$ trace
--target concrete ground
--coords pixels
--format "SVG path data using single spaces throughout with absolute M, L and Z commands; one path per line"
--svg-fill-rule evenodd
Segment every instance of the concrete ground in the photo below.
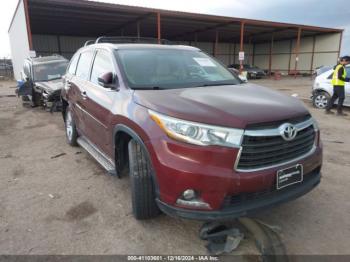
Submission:
M 205 243 L 198 238 L 199 222 L 171 218 L 163 215 L 156 219 L 148 221 L 136 221 L 132 216 L 131 212 L 129 183 L 127 177 L 121 180 L 108 176 L 100 166 L 82 149 L 68 146 L 65 141 L 64 126 L 60 113 L 51 114 L 39 108 L 32 109 L 23 107 L 20 100 L 13 96 L 15 82 L 0 82 L 0 254 L 206 254 Z M 281 226 L 282 230 L 282 238 L 290 254 L 349 254 L 350 240 L 350 156 L 350 137 L 349 133 L 350 117 L 343 118 L 332 115 L 324 115 L 322 111 L 314 109 L 309 102 L 304 102 L 321 126 L 324 146 L 324 156 L 323 179 L 319 187 L 304 197 L 257 215 L 264 223 Z M 308 97 L 312 80 L 308 78 L 279 80 L 258 80 L 254 82 L 291 94 L 298 93 L 302 97 Z M 248 237 L 238 249 L 237 254 L 256 253 L 253 241 Z

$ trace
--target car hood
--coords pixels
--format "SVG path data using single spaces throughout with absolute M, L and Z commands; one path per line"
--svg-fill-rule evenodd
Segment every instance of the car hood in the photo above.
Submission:
M 253 84 L 249 83 L 241 85 L 220 86 L 162 90 L 135 90 L 133 97 L 136 104 L 138 104 L 163 114 L 186 120 L 215 125 L 240 128 L 244 128 L 249 124 L 285 120 L 296 117 L 307 115 L 308 112 L 304 105 L 296 98 L 282 94 L 267 88 Z
M 35 82 L 35 84 L 36 86 L 41 88 L 50 93 L 51 92 L 55 92 L 53 91 L 59 90 L 63 88 L 63 84 L 62 79 L 55 79 L 55 80 L 39 82 Z

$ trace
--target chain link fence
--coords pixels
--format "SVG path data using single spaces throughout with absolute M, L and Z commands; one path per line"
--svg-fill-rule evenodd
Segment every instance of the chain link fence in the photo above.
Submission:
M 13 70 L 12 61 L 10 59 L 4 58 L 0 58 L 0 80 L 8 80 L 13 79 Z

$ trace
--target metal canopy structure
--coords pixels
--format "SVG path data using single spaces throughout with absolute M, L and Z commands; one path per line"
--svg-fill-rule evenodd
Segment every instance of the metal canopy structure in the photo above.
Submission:
M 326 28 L 320 27 L 254 20 L 230 17 L 208 15 L 165 10 L 138 7 L 80 0 L 26 0 L 28 5 L 29 21 L 32 34 L 49 34 L 83 36 L 117 35 L 134 36 L 141 35 L 145 37 L 158 37 L 158 26 L 161 31 L 161 37 L 170 40 L 193 41 L 200 39 L 202 41 L 214 41 L 218 31 L 220 41 L 225 42 L 239 41 L 241 37 L 240 32 L 243 23 L 244 25 L 244 41 L 251 41 L 257 43 L 270 41 L 273 33 L 275 41 L 296 38 L 299 27 L 303 36 L 310 36 L 328 33 L 342 32 L 341 29 Z
M 310 71 L 319 64 L 327 60 L 336 60 L 340 53 L 343 30 L 297 24 L 263 21 L 248 19 L 174 11 L 81 0 L 19 0 L 18 6 L 23 5 L 29 49 L 35 50 L 42 55 L 47 55 L 48 51 L 41 50 L 38 46 L 42 39 L 37 40 L 39 36 L 50 36 L 57 37 L 56 52 L 63 54 L 59 46 L 63 43 L 62 37 L 70 36 L 77 38 L 87 37 L 91 39 L 101 36 L 117 36 L 150 37 L 194 45 L 198 43 L 211 43 L 213 47 L 208 47 L 204 50 L 215 56 L 225 55 L 230 57 L 225 62 L 235 62 L 238 51 L 248 51 L 248 62 L 253 63 L 255 58 L 266 69 L 271 72 L 273 68 L 282 71 L 297 71 L 299 56 L 304 55 L 303 61 L 304 65 L 302 71 Z M 326 49 L 316 43 L 316 38 L 337 33 L 338 37 L 328 41 Z M 274 48 L 279 41 L 287 41 L 288 50 L 279 51 Z M 309 43 L 306 51 L 301 45 L 301 41 L 306 38 L 311 39 L 313 43 Z M 267 44 L 270 46 L 262 51 L 255 52 L 255 46 Z M 220 50 L 220 45 L 225 43 L 234 44 L 224 51 Z M 317 60 L 315 54 L 322 54 L 322 53 L 330 55 Z M 283 62 L 283 66 L 276 65 L 277 58 Z M 66 55 L 71 56 L 76 50 L 70 50 Z M 16 10 L 13 20 L 20 11 Z M 32 40 L 36 37 L 36 46 Z M 286 58 L 286 54 L 289 58 L 289 64 Z M 12 20 L 9 31 L 11 30 Z

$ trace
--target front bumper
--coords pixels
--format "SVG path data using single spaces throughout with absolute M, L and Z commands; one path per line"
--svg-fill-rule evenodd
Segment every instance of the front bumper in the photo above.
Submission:
M 158 205 L 163 212 L 171 215 L 200 220 L 225 219 L 243 216 L 258 210 L 285 202 L 298 197 L 308 192 L 320 182 L 320 169 L 322 165 L 322 144 L 316 147 L 313 152 L 301 159 L 263 170 L 241 172 L 234 169 L 234 165 L 238 154 L 238 149 L 213 146 L 201 147 L 175 141 L 166 137 L 157 138 L 147 142 L 145 146 L 149 149 L 154 170 L 157 192 Z M 278 170 L 291 167 L 297 164 L 303 165 L 305 183 L 299 183 L 294 186 L 285 187 L 291 191 L 280 190 L 275 193 L 261 196 L 250 201 L 234 202 L 227 206 L 227 199 L 246 194 L 252 195 L 276 188 L 276 175 Z M 177 201 L 186 189 L 192 189 L 199 193 L 199 198 L 204 202 L 209 204 L 208 210 L 180 205 Z
M 316 187 L 320 182 L 321 178 L 320 167 L 314 170 L 310 173 L 305 175 L 305 180 L 302 182 L 268 194 L 259 198 L 253 200 L 243 201 L 238 204 L 221 210 L 209 211 L 189 210 L 172 206 L 157 200 L 159 208 L 165 213 L 172 216 L 205 221 L 216 220 L 226 220 L 249 215 L 257 212 L 260 210 L 272 207 L 297 198 L 307 193 Z

